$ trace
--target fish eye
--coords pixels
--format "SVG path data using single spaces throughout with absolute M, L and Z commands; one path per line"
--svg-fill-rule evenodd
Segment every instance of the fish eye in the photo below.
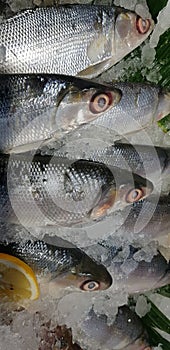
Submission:
M 109 93 L 98 93 L 93 95 L 91 99 L 89 107 L 91 112 L 95 114 L 101 113 L 107 110 L 110 105 L 112 104 L 113 98 L 112 94 L 108 92 Z
M 140 34 L 144 34 L 147 33 L 150 27 L 151 22 L 150 21 L 149 19 L 144 19 L 140 17 L 137 17 L 136 23 L 136 27 L 138 31 Z
M 131 203 L 133 203 L 141 199 L 144 195 L 144 194 L 143 190 L 139 188 L 137 190 L 136 188 L 131 190 L 130 190 L 127 195 L 126 198 L 126 202 Z
M 86 281 L 79 287 L 83 290 L 86 291 L 95 291 L 99 289 L 100 287 L 100 283 L 96 281 L 90 280 Z

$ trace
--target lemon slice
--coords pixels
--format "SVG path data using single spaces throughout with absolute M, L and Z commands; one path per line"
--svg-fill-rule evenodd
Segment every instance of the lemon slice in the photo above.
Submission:
M 40 293 L 38 283 L 35 275 L 32 269 L 25 263 L 21 260 L 13 256 L 4 253 L 0 253 L 0 298 L 6 297 L 8 301 L 13 301 L 17 302 L 23 299 L 27 299 L 34 300 L 38 298 Z

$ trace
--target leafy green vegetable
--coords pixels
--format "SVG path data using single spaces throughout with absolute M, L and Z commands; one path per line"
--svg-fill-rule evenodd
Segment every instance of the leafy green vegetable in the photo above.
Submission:
M 170 113 L 169 115 L 163 118 L 164 119 L 158 122 L 158 126 L 160 126 L 164 133 L 166 133 L 170 131 Z
M 162 344 L 161 345 L 163 349 L 164 350 L 169 350 L 170 346 L 170 343 L 158 333 L 155 329 L 148 327 L 147 330 L 150 341 L 150 342 L 152 345 L 153 346 L 157 346 L 158 344 Z
M 165 332 L 169 334 L 170 334 L 170 321 L 155 305 L 149 298 L 147 298 L 149 303 L 151 304 L 151 308 L 150 312 L 149 312 L 143 317 L 143 321 L 149 325 L 151 327 L 156 327 Z
M 168 0 L 147 0 L 147 2 L 150 12 L 151 13 L 154 20 L 156 20 L 156 18 L 161 9 L 166 6 Z
M 157 290 L 157 293 L 161 294 L 163 296 L 170 298 L 170 284 L 168 284 L 168 285 L 161 288 Z
M 170 319 L 167 318 L 156 306 L 151 300 L 147 297 L 148 302 L 151 304 L 151 309 L 142 319 L 142 321 L 147 330 L 149 336 L 149 340 L 151 344 L 151 345 L 156 346 L 160 343 L 162 346 L 163 350 L 169 350 L 170 348 L 170 343 L 164 338 L 163 338 L 155 328 L 159 329 L 167 333 L 168 334 L 170 334 Z M 159 293 L 163 294 L 166 289 L 166 296 L 170 297 L 170 285 L 169 285 L 159 289 Z

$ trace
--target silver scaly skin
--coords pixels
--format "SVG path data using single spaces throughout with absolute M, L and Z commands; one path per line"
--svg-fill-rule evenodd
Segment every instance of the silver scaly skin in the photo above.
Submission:
M 84 124 L 86 124 L 99 117 L 104 113 L 108 113 L 119 101 L 121 97 L 121 91 L 117 89 L 108 86 L 77 78 L 59 75 L 21 75 L 6 75 L 2 74 L 0 77 L 0 151 L 5 153 L 12 152 L 21 152 L 40 147 L 45 142 L 50 140 L 62 138 L 66 134 L 74 130 Z
M 66 134 L 71 133 L 79 127 L 83 132 L 83 125 L 90 123 L 98 127 L 108 129 L 110 134 L 112 130 L 124 135 L 139 130 L 162 118 L 170 112 L 170 94 L 164 91 L 158 86 L 147 84 L 133 83 L 98 84 L 91 81 L 71 77 L 55 75 L 0 75 L 0 148 L 1 152 L 10 153 L 16 153 L 38 148 L 45 144 L 55 140 L 61 140 Z
M 92 291 L 102 289 L 107 289 L 112 284 L 112 279 L 106 268 L 103 265 L 99 264 L 93 260 L 87 255 L 79 249 L 75 247 L 71 248 L 59 247 L 49 244 L 44 241 L 30 241 L 24 241 L 20 243 L 14 242 L 7 243 L 3 242 L 0 242 L 0 253 L 8 254 L 16 257 L 20 259 L 30 266 L 37 275 L 44 276 L 48 276 L 49 280 L 53 280 L 63 286 L 75 286 L 85 291 Z
M 162 238 L 160 237 L 169 234 L 170 218 L 170 195 L 166 196 L 161 196 L 158 201 L 158 195 L 152 195 L 137 203 L 134 203 L 130 210 L 128 216 L 126 214 L 126 219 L 123 224 L 116 232 L 119 236 L 119 232 L 122 236 L 123 232 L 128 238 L 128 235 L 133 234 L 137 236 L 145 237 L 145 236 L 149 239 Z M 122 213 L 123 216 L 123 210 Z
M 114 6 L 76 5 L 61 6 L 45 8 L 38 8 L 34 10 L 26 10 L 8 19 L 4 20 L 0 27 L 0 44 L 1 50 L 4 54 L 4 59 L 0 64 L 0 73 L 52 73 L 85 76 L 89 78 L 96 76 L 120 60 L 145 40 L 153 29 L 153 21 L 150 19 L 142 19 L 133 12 Z
M 81 159 L 86 159 L 94 161 L 102 162 L 109 167 L 115 166 L 121 169 L 127 170 L 131 170 L 132 172 L 149 179 L 154 176 L 154 179 L 160 181 L 161 176 L 169 176 L 170 170 L 170 150 L 166 148 L 150 146 L 148 145 L 135 145 L 123 143 L 118 143 L 118 142 L 113 145 L 98 148 L 94 149 L 94 144 L 93 140 L 88 139 L 89 145 L 88 149 L 85 149 L 85 151 L 78 154 Z M 71 147 L 67 149 L 67 144 L 54 153 L 60 157 L 66 156 L 70 159 L 74 159 L 75 153 Z M 83 145 L 83 140 L 80 140 L 81 144 Z
M 143 83 L 139 83 L 120 82 L 114 83 L 109 85 L 113 87 L 121 90 L 122 94 L 122 98 L 112 111 L 106 119 L 104 115 L 91 123 L 104 128 L 109 128 L 109 131 L 114 130 L 121 135 L 125 135 L 142 129 L 150 125 L 154 122 L 161 120 L 162 118 L 170 113 L 170 92 L 164 91 L 161 87 L 151 84 Z
M 4 155 L 0 155 L 0 215 L 1 221 L 19 223 L 27 227 L 54 225 L 70 226 L 75 224 L 92 222 L 112 213 L 148 196 L 153 191 L 153 186 L 151 182 L 144 178 L 130 172 L 115 167 L 109 168 L 102 163 L 85 160 L 74 161 L 63 158 L 36 155 L 33 157 L 30 153 L 24 154 L 14 154 L 10 156 Z

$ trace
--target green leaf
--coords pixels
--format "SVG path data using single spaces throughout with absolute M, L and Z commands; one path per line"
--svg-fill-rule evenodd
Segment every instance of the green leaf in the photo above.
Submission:
M 170 298 L 170 284 L 168 285 L 163 287 L 157 290 L 157 293 L 161 294 L 163 296 Z
M 156 327 L 165 332 L 169 334 L 170 334 L 170 321 L 155 305 L 151 300 L 147 297 L 148 302 L 151 304 L 151 310 L 142 318 L 145 323 L 153 327 Z
M 156 18 L 161 9 L 166 6 L 168 0 L 147 0 L 147 3 L 151 14 L 154 20 L 156 20 Z
M 149 337 L 149 341 L 152 346 L 156 346 L 160 343 L 163 349 L 164 350 L 168 350 L 170 349 L 170 345 L 169 341 L 162 337 L 159 333 L 155 328 L 159 329 L 167 333 L 168 334 L 170 334 L 170 321 L 155 305 L 151 300 L 147 297 L 148 302 L 151 304 L 151 309 L 142 319 L 142 321 L 147 331 Z M 166 288 L 170 288 L 170 286 L 165 286 L 167 287 L 161 287 L 159 291 L 163 292 Z M 170 289 L 167 293 L 170 298 Z
M 153 346 L 157 346 L 158 344 L 162 344 L 161 345 L 163 349 L 164 350 L 169 350 L 170 348 L 170 343 L 164 338 L 154 329 L 150 327 L 148 327 L 147 330 L 150 342 L 152 345 Z
M 170 113 L 169 115 L 165 117 L 160 121 L 158 121 L 158 126 L 162 128 L 160 129 L 162 129 L 164 133 L 166 133 L 170 131 Z

